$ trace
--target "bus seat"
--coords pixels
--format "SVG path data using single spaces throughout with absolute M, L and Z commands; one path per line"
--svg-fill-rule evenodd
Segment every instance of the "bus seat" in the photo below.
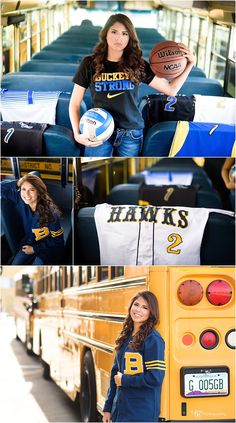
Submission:
M 235 236 L 234 234 L 235 222 L 233 217 L 223 214 L 212 212 L 209 216 L 205 229 L 202 242 L 200 254 L 201 258 L 201 265 L 234 265 L 235 261 Z M 92 208 L 84 208 L 80 210 L 75 221 L 75 238 L 76 242 L 75 257 L 75 264 L 92 265 L 100 265 L 100 256 L 98 239 L 94 217 L 95 208 L 91 207 Z
M 177 93 L 182 94 L 188 95 L 197 94 L 213 96 L 224 96 L 224 90 L 218 80 L 194 76 L 189 76 L 183 85 Z M 146 96 L 146 95 L 158 93 L 158 91 L 148 85 L 141 83 L 140 86 L 140 91 L 139 96 L 141 101 L 142 97 Z
M 84 55 L 85 54 L 74 54 L 66 52 L 64 52 L 41 50 L 40 52 L 36 53 L 32 56 L 32 60 L 40 60 L 51 61 L 55 62 L 58 61 L 62 62 L 79 63 L 83 59 Z
M 208 190 L 212 190 L 212 183 L 210 179 L 206 176 L 202 174 L 194 173 L 193 171 L 193 177 L 191 185 L 199 186 L 200 189 Z M 141 172 L 131 176 L 128 181 L 128 183 L 137 184 L 137 183 L 141 184 L 141 183 L 145 182 L 145 178 L 144 174 Z M 172 171 L 171 166 L 167 171 L 166 169 L 167 172 Z M 163 172 L 160 168 L 159 171 L 159 172 Z
M 168 157 L 173 138 L 176 128 L 176 122 L 160 122 L 149 129 L 147 133 L 144 138 L 143 149 L 142 147 L 141 156 L 150 157 Z
M 140 184 L 118 184 L 112 188 L 106 200 L 107 204 L 120 205 L 126 204 L 130 205 L 134 204 L 138 204 L 139 190 Z M 222 209 L 222 202 L 220 197 L 218 193 L 213 191 L 205 190 L 198 190 L 196 198 L 196 207 L 201 207 Z
M 75 46 L 69 44 L 71 43 L 60 43 L 58 44 L 50 44 L 44 47 L 41 51 L 47 51 L 48 53 L 53 52 L 57 52 L 75 54 L 83 54 L 84 56 L 93 53 L 93 47 L 95 46 L 84 46 L 79 43 Z
M 78 157 L 82 154 L 78 143 L 75 142 L 73 136 L 72 131 L 67 128 L 61 126 L 55 125 L 50 125 L 45 131 L 43 135 L 43 150 L 46 156 L 65 157 Z
M 37 72 L 50 74 L 69 75 L 73 76 L 76 73 L 78 66 L 76 63 L 54 62 L 39 60 L 31 60 L 26 62 L 21 66 L 20 71 L 21 72 Z
M 94 217 L 94 207 L 87 207 L 80 210 L 75 218 L 74 225 L 74 231 L 75 229 L 74 238 L 74 263 L 76 264 L 91 265 L 100 264 L 100 255 L 98 239 Z
M 70 120 L 69 115 L 69 110 L 70 94 L 68 93 L 61 93 L 58 99 L 56 110 L 56 125 L 63 126 L 71 130 L 72 129 Z M 84 101 L 82 101 L 80 108 L 80 112 L 81 116 L 86 112 L 87 108 L 87 107 Z M 23 83 L 20 89 L 21 90 L 25 90 L 28 88 Z M 19 88 L 14 88 L 16 87 L 13 81 L 11 89 L 13 90 L 17 90 Z M 39 86 L 38 87 L 35 83 L 36 87 L 35 89 L 36 91 L 40 90 L 40 83 Z M 48 130 L 45 131 L 48 133 Z M 46 90 L 41 89 L 44 91 Z
M 6 74 L 2 79 L 2 84 L 1 88 L 15 90 L 24 90 L 47 91 L 57 91 L 55 90 L 71 93 L 73 88 L 73 84 L 71 76 L 67 75 L 54 75 L 42 74 L 39 72 L 17 72 Z

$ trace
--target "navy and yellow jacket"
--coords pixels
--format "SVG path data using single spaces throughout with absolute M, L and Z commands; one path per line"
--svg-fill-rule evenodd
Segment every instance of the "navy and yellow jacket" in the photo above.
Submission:
M 15 181 L 4 183 L 1 184 L 1 198 L 11 201 L 18 206 L 20 214 L 22 218 L 25 235 L 21 241 L 19 247 L 20 248 L 24 245 L 31 245 L 35 252 L 35 254 L 41 258 L 44 264 L 59 264 L 60 257 L 62 256 L 64 249 L 63 229 L 58 215 L 53 210 L 52 213 L 54 218 L 54 222 L 48 221 L 43 227 L 39 227 L 39 217 L 38 212 L 32 212 L 30 206 L 24 203 L 20 196 L 20 192 L 17 187 Z
M 112 422 L 157 422 L 160 411 L 160 404 L 161 388 L 165 372 L 164 350 L 165 346 L 164 341 L 157 331 L 154 328 L 146 338 L 140 350 L 134 351 L 130 348 L 129 344 L 131 337 L 127 338 L 122 347 L 117 353 L 114 362 L 111 372 L 110 385 L 107 395 L 103 411 L 112 412 Z M 122 373 L 121 387 L 115 387 L 114 377 L 118 371 Z

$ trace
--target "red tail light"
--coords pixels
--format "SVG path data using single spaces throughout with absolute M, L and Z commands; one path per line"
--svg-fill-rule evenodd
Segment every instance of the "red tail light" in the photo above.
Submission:
M 215 305 L 220 306 L 228 303 L 230 300 L 232 296 L 232 289 L 229 283 L 223 280 L 218 279 L 220 280 L 215 280 L 208 285 L 206 293 L 208 301 L 212 304 Z
M 214 348 L 218 345 L 219 339 L 219 337 L 217 333 L 213 330 L 205 330 L 200 336 L 200 343 L 202 347 L 209 350 Z
M 185 305 L 190 306 L 198 304 L 201 300 L 203 296 L 203 289 L 200 283 L 194 280 L 187 280 L 183 282 L 182 282 L 178 288 L 177 294 L 179 299 L 181 303 Z

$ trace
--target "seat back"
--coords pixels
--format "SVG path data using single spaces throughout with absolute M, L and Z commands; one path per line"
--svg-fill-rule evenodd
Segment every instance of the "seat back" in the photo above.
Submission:
M 195 173 L 195 175 L 193 172 L 193 177 L 191 185 L 199 186 L 200 189 L 208 190 L 212 190 L 212 183 L 208 177 L 207 176 Z M 140 184 L 144 182 L 145 182 L 145 177 L 143 173 L 141 172 L 140 172 L 130 177 L 128 182 L 134 184 Z
M 122 205 L 126 204 L 131 205 L 138 204 L 139 198 L 139 190 L 140 184 L 120 184 L 113 187 L 107 197 L 106 202 L 110 204 L 117 205 Z M 222 202 L 220 197 L 218 193 L 213 191 L 198 190 L 196 197 L 196 207 L 201 207 L 221 209 L 222 207 Z M 188 195 L 187 191 L 185 195 Z
M 20 72 L 37 72 L 49 74 L 67 75 L 71 75 L 72 76 L 75 74 L 78 67 L 78 64 L 74 63 L 58 62 L 39 60 L 31 60 L 26 62 L 20 67 Z
M 206 225 L 202 241 L 200 254 L 201 260 L 201 265 L 235 265 L 235 222 L 233 217 L 219 213 L 211 212 L 208 221 Z M 76 218 L 75 233 L 76 244 L 75 257 L 75 264 L 98 265 L 100 264 L 100 258 L 99 245 L 94 217 L 95 208 L 85 208 L 80 210 Z

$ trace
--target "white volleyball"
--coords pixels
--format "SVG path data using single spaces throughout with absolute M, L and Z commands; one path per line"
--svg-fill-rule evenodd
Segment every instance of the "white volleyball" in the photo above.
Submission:
M 113 118 L 110 113 L 105 110 L 101 108 L 92 108 L 85 112 L 82 116 L 80 122 L 80 132 L 85 135 L 92 140 L 97 141 L 105 141 L 110 138 L 114 130 L 114 122 Z

